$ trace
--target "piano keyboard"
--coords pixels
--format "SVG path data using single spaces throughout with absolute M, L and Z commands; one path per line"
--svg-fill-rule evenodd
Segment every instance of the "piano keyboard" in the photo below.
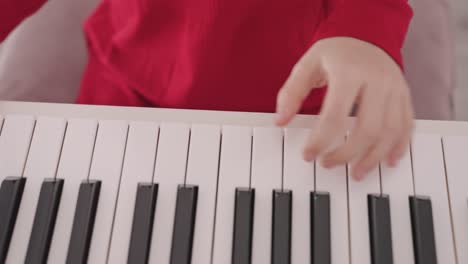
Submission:
M 459 122 L 417 121 L 415 135 L 407 154 L 394 169 L 383 164 L 360 183 L 349 178 L 347 166 L 325 169 L 318 163 L 302 161 L 303 142 L 314 122 L 314 117 L 300 116 L 284 130 L 273 126 L 273 115 L 266 114 L 51 104 L 8 102 L 0 102 L 0 263 L 201 263 L 370 263 L 438 263 L 459 264 L 468 262 L 468 123 Z

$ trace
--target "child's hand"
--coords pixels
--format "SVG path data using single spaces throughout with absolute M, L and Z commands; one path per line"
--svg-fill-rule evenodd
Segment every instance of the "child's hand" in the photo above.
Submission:
M 301 108 L 302 103 L 312 89 L 328 85 L 327 93 L 321 111 L 317 128 L 307 141 L 304 151 L 304 158 L 309 161 L 322 156 L 322 164 L 327 167 L 348 163 L 353 164 L 352 174 L 355 179 L 361 179 L 371 170 L 377 166 L 381 160 L 386 159 L 390 165 L 394 165 L 405 153 L 408 147 L 413 127 L 413 111 L 408 86 L 398 65 L 389 55 L 379 48 L 369 43 L 357 39 L 345 37 L 334 37 L 319 41 L 309 50 L 295 66 L 284 86 L 279 92 L 277 101 L 278 125 L 286 125 Z M 330 145 L 346 133 L 345 121 L 350 113 L 354 104 L 358 105 L 357 117 L 355 125 L 346 142 L 329 152 Z

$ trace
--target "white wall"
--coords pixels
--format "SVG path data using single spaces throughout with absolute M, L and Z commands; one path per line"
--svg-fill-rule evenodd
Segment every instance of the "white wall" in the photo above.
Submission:
M 454 100 L 456 112 L 456 119 L 461 120 L 468 121 L 468 2 L 465 0 L 452 0 L 453 23 L 455 27 L 456 41 L 456 52 L 455 52 L 457 68 L 456 77 L 457 82 Z

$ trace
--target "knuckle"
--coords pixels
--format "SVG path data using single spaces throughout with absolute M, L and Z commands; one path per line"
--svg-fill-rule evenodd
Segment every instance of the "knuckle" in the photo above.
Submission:
M 307 144 L 305 148 L 307 152 L 317 153 L 320 152 L 323 147 L 320 141 L 321 140 L 313 140 Z
M 379 129 L 373 126 L 364 126 L 361 130 L 361 136 L 362 140 L 373 142 L 377 140 L 379 137 Z
M 372 167 L 376 166 L 380 158 L 376 155 L 374 154 L 364 158 L 361 163 L 362 167 L 366 169 L 366 170 L 370 170 Z
M 331 159 L 335 160 L 337 162 L 341 163 L 350 161 L 353 155 L 353 153 L 348 149 L 342 149 L 331 155 Z
M 401 144 L 403 145 L 400 146 L 395 150 L 393 155 L 394 155 L 396 159 L 400 159 L 401 158 L 407 153 L 408 149 L 407 147 L 406 149 L 406 145 Z
M 349 71 L 339 68 L 341 67 L 335 66 L 337 67 L 332 67 L 330 70 L 330 74 L 331 78 L 335 84 L 345 84 L 351 86 L 355 84 L 360 82 L 361 78 L 361 74 L 355 70 L 347 70 Z
M 325 151 L 329 140 L 328 135 L 322 132 L 318 133 L 310 139 L 307 143 L 305 147 L 306 151 L 318 154 L 323 154 Z
M 384 130 L 385 134 L 392 138 L 400 136 L 404 130 L 403 128 L 394 124 L 389 124 L 385 126 Z
M 301 60 L 300 61 L 296 63 L 293 67 L 291 71 L 291 75 L 294 76 L 298 76 L 305 75 L 307 72 L 307 68 L 308 68 L 305 63 Z
M 358 147 L 357 149 L 355 142 L 352 142 L 348 141 L 342 146 L 330 153 L 330 159 L 336 160 L 338 162 L 349 162 L 356 156 L 359 149 Z
M 341 161 L 342 159 L 342 150 L 340 149 L 336 150 L 335 150 L 329 153 L 324 156 L 324 160 L 335 162 Z
M 322 125 L 328 127 L 332 128 L 339 129 L 343 126 L 346 117 L 342 115 L 340 111 L 330 111 L 324 115 L 322 121 Z
M 344 82 L 351 83 L 356 83 L 356 82 L 364 79 L 363 76 L 362 72 L 364 72 L 363 70 L 358 67 L 353 68 L 352 66 L 350 70 L 350 68 L 343 69 L 339 68 L 336 70 L 336 72 Z

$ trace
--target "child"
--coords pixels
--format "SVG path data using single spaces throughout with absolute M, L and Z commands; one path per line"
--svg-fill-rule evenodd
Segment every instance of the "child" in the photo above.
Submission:
M 393 166 L 407 149 L 413 125 L 413 112 L 408 88 L 402 72 L 401 49 L 412 13 L 406 0 L 292 0 L 288 1 L 262 0 L 103 0 L 84 25 L 88 42 L 89 60 L 82 82 L 77 103 L 134 106 L 268 112 L 277 112 L 277 125 L 284 126 L 298 113 L 320 114 L 319 123 L 304 147 L 304 158 L 309 161 L 320 157 L 324 166 L 331 167 L 349 162 L 353 164 L 352 176 L 360 180 L 383 159 Z M 25 18 L 39 9 L 45 0 L 0 1 L 0 42 Z M 331 144 L 345 133 L 345 118 L 357 104 L 357 121 L 346 142 L 330 150 Z

